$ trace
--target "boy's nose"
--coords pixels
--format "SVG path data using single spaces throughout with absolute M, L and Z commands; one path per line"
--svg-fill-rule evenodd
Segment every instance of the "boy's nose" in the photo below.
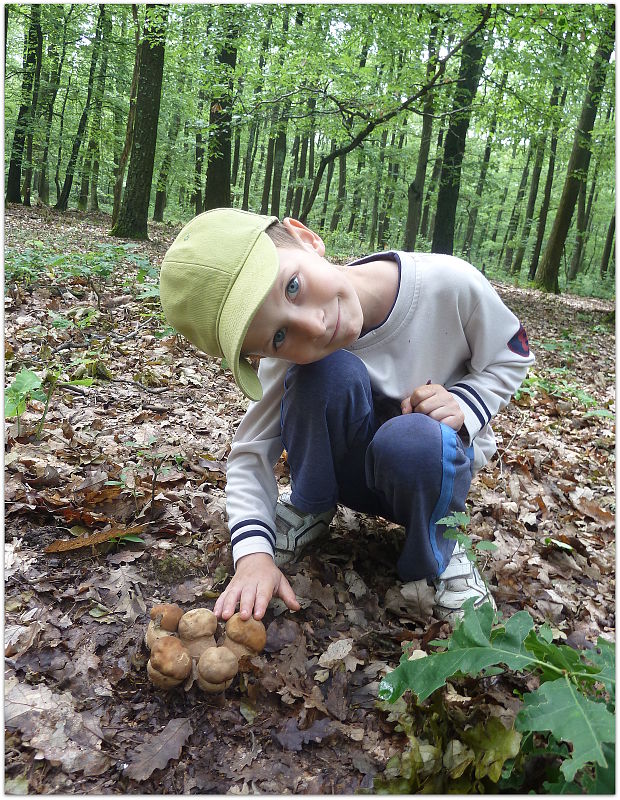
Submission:
M 312 338 L 318 338 L 324 334 L 326 330 L 325 315 L 323 310 L 309 310 L 302 314 L 300 321 L 302 330 L 304 334 Z

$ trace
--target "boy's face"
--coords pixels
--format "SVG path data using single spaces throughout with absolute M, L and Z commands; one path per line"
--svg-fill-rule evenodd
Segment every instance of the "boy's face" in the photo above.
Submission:
M 320 360 L 331 353 L 349 345 L 359 337 L 363 323 L 363 314 L 359 298 L 345 270 L 328 262 L 323 256 L 324 248 L 321 239 L 299 223 L 294 224 L 292 232 L 299 242 L 299 247 L 277 247 L 279 259 L 279 274 L 269 294 L 253 319 L 244 342 L 243 353 L 286 359 L 298 364 L 305 364 Z

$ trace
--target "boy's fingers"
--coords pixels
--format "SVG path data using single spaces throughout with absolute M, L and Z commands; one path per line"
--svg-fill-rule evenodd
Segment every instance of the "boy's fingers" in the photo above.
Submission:
M 407 397 L 401 403 L 401 414 L 407 414 L 412 413 L 412 407 L 411 398 Z
M 245 620 L 249 619 L 253 611 L 256 598 L 256 590 L 257 588 L 255 584 L 245 585 L 242 591 L 239 606 L 241 619 Z
M 300 605 L 297 600 L 295 593 L 286 578 L 283 575 L 277 590 L 277 594 L 285 603 L 290 610 L 300 610 Z

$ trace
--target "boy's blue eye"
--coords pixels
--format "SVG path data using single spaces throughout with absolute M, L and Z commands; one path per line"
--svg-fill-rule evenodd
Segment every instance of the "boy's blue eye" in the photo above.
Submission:
M 300 289 L 300 284 L 298 276 L 293 276 L 287 285 L 286 289 L 286 293 L 288 297 L 294 299 Z
M 286 336 L 286 330 L 283 328 L 277 331 L 273 338 L 273 343 L 274 349 L 278 349 L 284 341 Z

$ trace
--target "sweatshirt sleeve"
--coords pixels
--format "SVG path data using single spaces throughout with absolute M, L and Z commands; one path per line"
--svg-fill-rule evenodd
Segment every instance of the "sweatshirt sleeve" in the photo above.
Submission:
M 520 386 L 535 358 L 530 351 L 526 332 L 519 320 L 506 306 L 490 283 L 473 266 L 466 264 L 471 278 L 466 305 L 472 310 L 463 318 L 464 324 L 463 330 L 468 343 L 471 356 L 467 364 L 467 373 L 446 387 L 456 399 L 465 416 L 465 426 L 470 443 L 501 409 L 507 406 L 512 396 Z
M 234 436 L 227 462 L 226 507 L 231 537 L 232 553 L 235 566 L 239 558 L 252 553 L 263 552 L 274 556 L 275 546 L 275 507 L 278 495 L 274 467 L 282 452 L 283 446 L 280 434 L 280 406 L 284 385 L 284 377 L 290 364 L 286 361 L 275 359 L 261 359 L 258 372 L 264 392 L 261 401 L 251 402 Z

